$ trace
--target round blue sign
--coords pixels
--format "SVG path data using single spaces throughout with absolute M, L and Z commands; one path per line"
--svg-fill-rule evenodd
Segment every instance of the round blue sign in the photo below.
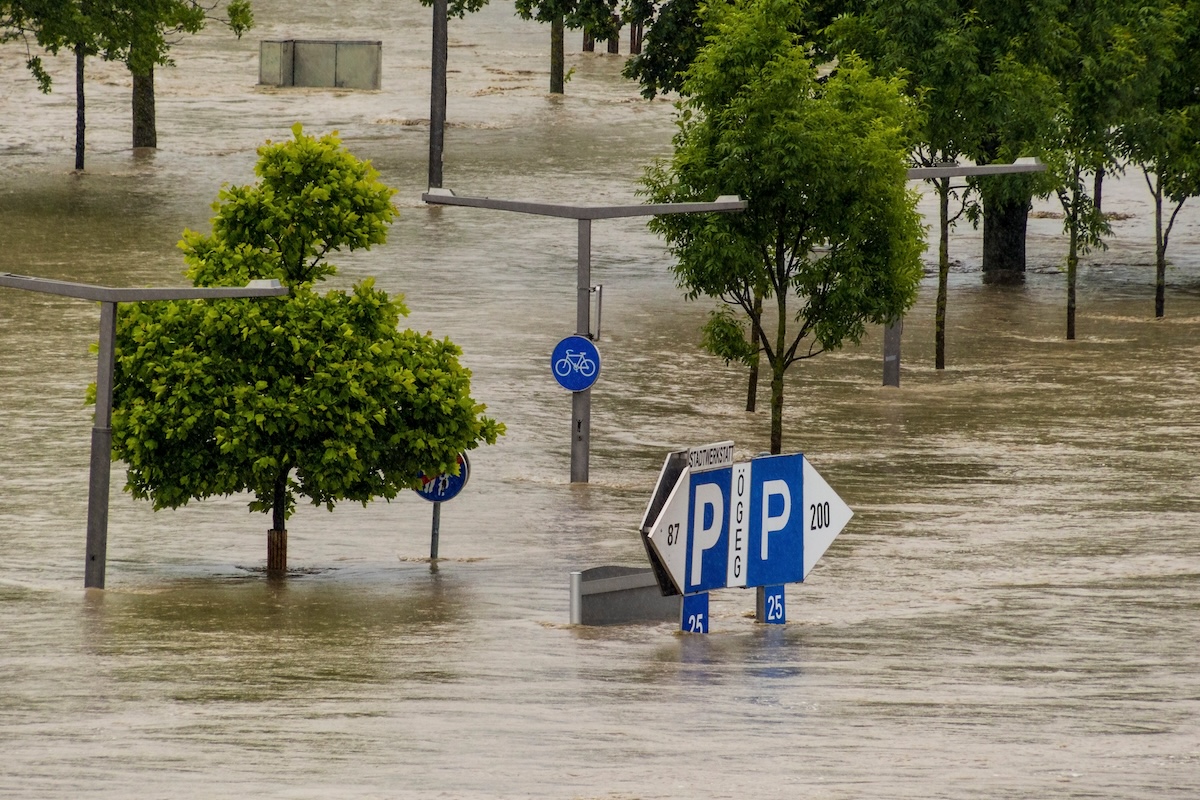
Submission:
M 588 338 L 573 334 L 561 340 L 555 347 L 551 356 L 551 368 L 556 381 L 564 388 L 574 392 L 586 391 L 594 384 L 599 375 L 601 360 L 599 352 L 594 343 Z
M 465 486 L 469 478 L 470 470 L 468 459 L 465 453 L 458 456 L 459 475 L 445 474 L 428 477 L 421 475 L 422 487 L 416 490 L 419 496 L 431 502 L 443 502 L 451 499 L 458 495 Z

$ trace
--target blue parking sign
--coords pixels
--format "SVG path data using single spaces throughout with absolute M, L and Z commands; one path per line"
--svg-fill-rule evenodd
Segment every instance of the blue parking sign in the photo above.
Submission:
M 699 592 L 726 586 L 728 549 L 729 502 L 732 469 L 728 467 L 691 474 L 687 538 L 686 569 L 686 593 Z
M 804 576 L 803 567 L 804 522 L 803 455 L 797 454 L 755 458 L 752 462 L 747 563 L 747 586 L 770 586 L 802 581 Z

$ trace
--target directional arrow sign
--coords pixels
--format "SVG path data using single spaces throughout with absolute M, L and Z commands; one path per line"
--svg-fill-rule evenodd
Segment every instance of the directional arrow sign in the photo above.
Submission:
M 681 577 L 685 574 L 687 561 L 688 519 L 690 500 L 690 468 L 684 467 L 659 514 L 647 534 L 654 552 L 674 585 L 672 594 L 685 594 Z M 661 585 L 662 580 L 660 576 L 660 588 L 668 589 Z
M 759 457 L 752 461 L 697 470 L 689 466 L 671 471 L 676 481 L 655 516 L 653 524 L 642 528 L 650 549 L 672 585 L 662 585 L 664 592 L 690 594 L 728 587 L 775 586 L 803 580 L 852 516 L 852 512 L 801 454 Z

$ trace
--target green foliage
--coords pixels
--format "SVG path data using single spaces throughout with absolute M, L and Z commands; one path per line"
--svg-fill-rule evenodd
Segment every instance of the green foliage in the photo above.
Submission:
M 211 236 L 187 232 L 181 245 L 195 286 L 240 285 L 253 278 L 278 278 L 292 289 L 287 298 L 154 302 L 122 306 L 118 321 L 113 423 L 115 456 L 129 464 L 127 490 L 161 508 L 182 506 L 190 500 L 247 491 L 253 494 L 251 510 L 273 510 L 276 485 L 286 482 L 285 511 L 290 514 L 298 494 L 332 509 L 338 501 L 394 497 L 399 490 L 416 486 L 419 474 L 454 471 L 458 453 L 494 441 L 504 431 L 469 394 L 469 372 L 458 363 L 459 349 L 448 340 L 397 328 L 407 309 L 365 280 L 350 291 L 317 292 L 313 284 L 337 271 L 323 258 L 331 251 L 380 245 L 396 212 L 374 169 L 345 152 L 335 135 L 310 138 L 296 125 L 292 141 L 260 147 L 257 184 L 222 190 Z
M 637 81 L 641 86 L 641 94 L 648 99 L 665 92 L 686 92 L 683 76 L 715 30 L 705 13 L 708 6 L 716 4 L 735 5 L 734 0 L 717 0 L 707 3 L 696 0 L 668 0 L 658 3 L 647 0 L 628 0 L 624 15 L 626 19 L 642 22 L 647 25 L 642 52 L 628 60 L 623 71 L 624 76 Z M 823 30 L 850 4 L 837 0 L 808 0 L 794 3 L 796 13 L 790 16 L 790 31 L 803 39 L 811 54 L 822 57 L 825 53 Z
M 189 265 L 189 277 L 198 285 L 243 285 L 249 279 L 279 277 L 287 286 L 310 284 L 334 274 L 337 268 L 323 260 L 327 253 L 344 247 L 352 251 L 385 242 L 387 228 L 397 213 L 390 201 L 393 191 L 380 182 L 374 168 L 340 147 L 336 134 L 315 138 L 304 135 L 299 124 L 293 126 L 294 139 L 281 143 L 268 143 L 260 148 L 255 172 L 260 180 L 254 185 L 223 188 L 213 208 L 217 212 L 210 235 L 185 230 L 181 245 Z
M 918 119 L 898 80 L 876 78 L 857 57 L 847 56 L 830 78 L 821 80 L 803 45 L 791 31 L 801 23 L 802 9 L 788 0 L 748 0 L 737 7 L 709 6 L 709 24 L 717 31 L 686 73 L 673 158 L 648 170 L 644 183 L 653 202 L 710 200 L 719 195 L 739 195 L 749 203 L 742 214 L 661 216 L 651 220 L 652 229 L 663 234 L 678 261 L 674 273 L 689 297 L 712 296 L 741 308 L 757 327 L 761 350 L 772 369 L 772 449 L 777 453 L 781 431 L 783 373 L 795 361 L 860 340 L 867 324 L 894 321 L 913 303 L 921 273 L 922 228 L 915 208 L 916 196 L 906 188 L 907 156 Z M 755 298 L 774 298 L 775 334 L 756 309 Z
M 613 21 L 614 16 L 619 16 L 618 0 L 516 0 L 515 9 L 518 16 L 523 19 L 547 23 L 559 17 L 563 18 L 565 27 L 575 29 L 584 28 L 600 39 L 606 39 L 617 34 L 617 27 Z
M 749 340 L 746 333 L 746 324 L 733 308 L 726 305 L 712 312 L 708 321 L 702 329 L 702 347 L 711 354 L 723 359 L 727 365 L 735 361 L 749 367 L 757 364 L 759 353 L 757 343 Z
M 700 0 L 672 0 L 661 6 L 653 17 L 648 16 L 649 23 L 644 38 L 642 52 L 628 60 L 623 69 L 623 76 L 638 81 L 643 96 L 650 99 L 663 92 L 681 90 L 685 73 L 704 43 L 706 34 L 699 15 Z
M 473 13 L 481 9 L 487 4 L 487 0 L 448 0 L 447 5 L 447 18 L 464 18 L 467 13 Z M 420 0 L 421 4 L 430 7 L 434 5 L 434 0 Z
M 50 53 L 79 48 L 88 56 L 101 55 L 105 60 L 126 62 L 136 74 L 145 74 L 154 65 L 170 65 L 169 51 L 173 36 L 200 31 L 218 6 L 217 2 L 206 4 L 200 0 L 4 0 L 0 5 L 0 42 L 16 39 L 31 41 Z M 225 7 L 225 16 L 219 19 L 239 37 L 254 24 L 249 0 L 230 0 Z M 51 81 L 39 57 L 31 55 L 26 63 L 44 93 L 51 90 Z

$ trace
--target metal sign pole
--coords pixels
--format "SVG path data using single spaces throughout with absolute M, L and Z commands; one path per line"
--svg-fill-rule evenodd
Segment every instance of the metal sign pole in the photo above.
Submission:
M 91 439 L 88 506 L 85 557 L 85 588 L 105 588 L 105 577 L 108 509 L 110 492 L 112 431 L 111 426 L 113 385 L 115 366 L 115 341 L 117 304 L 113 302 L 102 302 L 101 309 L 96 389 L 95 416 Z
M 502 210 L 543 216 L 576 219 L 578 224 L 577 335 L 590 339 L 590 273 L 591 223 L 592 219 L 606 219 L 686 213 L 722 213 L 739 212 L 746 208 L 746 202 L 731 196 L 722 196 L 711 202 L 691 202 L 594 206 L 506 200 L 483 197 L 463 197 L 445 188 L 432 187 L 421 196 L 425 203 Z M 590 447 L 590 388 L 573 393 L 571 482 L 588 482 L 588 458 Z
M 430 553 L 430 558 L 433 562 L 438 559 L 441 507 L 442 503 L 439 500 L 433 503 L 431 540 Z
M 590 425 L 591 387 L 572 394 L 571 469 L 571 483 L 589 483 Z M 591 219 L 578 219 L 577 293 L 577 313 L 576 334 L 590 339 L 591 275 Z

